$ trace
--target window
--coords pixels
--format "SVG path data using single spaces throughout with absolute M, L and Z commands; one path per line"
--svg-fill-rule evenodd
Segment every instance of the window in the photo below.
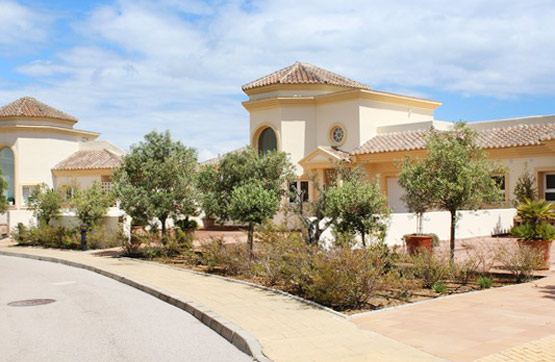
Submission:
M 30 197 L 36 189 L 37 189 L 38 185 L 25 185 L 27 186 L 22 186 L 22 190 L 23 206 L 27 207 L 28 205 L 29 207 L 29 199 Z
M 8 185 L 8 187 L 5 194 L 10 204 L 15 204 L 15 200 L 14 165 L 14 155 L 12 149 L 5 147 L 0 150 L 0 168 L 2 172 L 2 175 Z
M 290 196 L 289 201 L 290 203 L 294 203 L 298 201 L 302 200 L 302 202 L 308 202 L 309 200 L 309 190 L 308 181 L 296 181 L 291 183 L 289 188 L 290 192 Z
M 276 135 L 272 128 L 266 127 L 260 134 L 258 141 L 258 150 L 261 155 L 268 152 L 277 150 L 277 142 Z
M 555 201 L 555 173 L 546 173 L 545 176 L 545 193 L 544 191 L 545 196 L 545 200 L 550 201 Z
M 330 136 L 333 143 L 337 145 L 341 144 L 344 140 L 345 136 L 345 132 L 343 128 L 339 126 L 336 126 L 332 128 Z
M 101 188 L 105 191 L 111 191 L 112 187 L 112 177 L 110 176 L 101 176 Z
M 497 175 L 492 177 L 497 186 L 499 194 L 499 199 L 495 202 L 498 203 L 504 203 L 505 201 L 506 189 L 505 176 L 503 175 Z

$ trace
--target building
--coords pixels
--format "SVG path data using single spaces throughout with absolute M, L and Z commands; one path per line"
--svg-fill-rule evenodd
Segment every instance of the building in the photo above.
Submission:
M 20 222 L 27 225 L 34 222 L 33 212 L 28 207 L 28 199 L 34 188 L 43 183 L 55 189 L 65 187 L 70 190 L 75 187 L 89 188 L 95 180 L 101 183 L 102 187 L 111 188 L 111 178 L 114 168 L 118 166 L 124 153 L 120 148 L 106 141 L 96 141 L 100 134 L 73 128 L 79 121 L 74 117 L 29 97 L 24 97 L 0 108 L 0 168 L 9 186 L 7 192 L 9 203 L 9 209 L 0 222 L 10 230 Z M 108 224 L 115 226 L 120 222 L 124 215 L 122 211 L 115 207 L 109 210 L 106 220 Z M 64 222 L 78 222 L 71 213 L 64 213 L 63 218 Z
M 394 213 L 393 220 L 410 217 L 401 199 L 403 192 L 397 182 L 397 161 L 408 155 L 417 157 L 425 154 L 425 135 L 431 128 L 448 130 L 454 123 L 435 119 L 434 112 L 442 102 L 373 90 L 366 85 L 307 63 L 298 62 L 247 84 L 241 87 L 250 99 L 242 103 L 250 114 L 250 145 L 260 150 L 275 149 L 288 153 L 296 167 L 298 187 L 308 191 L 309 198 L 313 198 L 315 194 L 310 175 L 314 175 L 324 184 L 337 161 L 346 161 L 364 167 L 370 178 L 377 177 Z M 555 115 L 469 123 L 469 126 L 477 130 L 479 143 L 491 158 L 499 161 L 507 167 L 507 174 L 496 176 L 505 197 L 505 203 L 488 212 L 492 220 L 497 220 L 497 227 L 504 229 L 510 226 L 514 212 L 510 205 L 516 180 L 527 166 L 535 175 L 540 199 L 555 200 Z M 470 236 L 494 232 L 486 227 L 476 231 L 478 226 L 474 225 L 474 229 L 459 234 Z M 431 215 L 429 228 L 441 227 L 443 216 Z M 404 233 L 412 232 L 405 227 Z M 468 222 L 472 225 L 471 217 Z

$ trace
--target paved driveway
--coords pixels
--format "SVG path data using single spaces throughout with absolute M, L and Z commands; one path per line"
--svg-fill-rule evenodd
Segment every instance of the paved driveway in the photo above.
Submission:
M 0 361 L 38 361 L 42 362 L 53 361 L 134 361 L 247 361 L 251 359 L 187 313 L 133 288 L 91 272 L 57 264 L 13 257 L 0 256 Z M 23 307 L 7 306 L 9 302 L 34 298 L 49 298 L 57 300 L 51 304 Z

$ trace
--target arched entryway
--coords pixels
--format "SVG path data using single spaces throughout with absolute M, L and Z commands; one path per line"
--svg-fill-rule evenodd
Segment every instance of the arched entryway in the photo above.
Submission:
M 2 172 L 2 176 L 9 186 L 5 192 L 5 194 L 8 200 L 11 204 L 15 204 L 15 181 L 14 179 L 15 175 L 14 168 L 15 164 L 14 159 L 14 153 L 9 147 L 5 147 L 0 150 L 0 168 Z

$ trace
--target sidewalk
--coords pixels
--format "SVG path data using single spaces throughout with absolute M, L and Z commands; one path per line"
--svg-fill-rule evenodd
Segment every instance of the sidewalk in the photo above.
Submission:
M 351 320 L 362 328 L 366 328 L 403 342 L 440 357 L 454 361 L 470 361 L 484 357 L 484 361 L 516 361 L 520 360 L 543 361 L 555 361 L 555 293 L 555 273 L 551 271 L 548 277 L 533 282 L 439 299 L 359 316 L 354 316 Z
M 373 331 L 359 328 L 348 320 L 333 313 L 306 304 L 289 297 L 246 285 L 154 264 L 131 260 L 97 256 L 83 252 L 11 247 L 0 247 L 0 251 L 55 258 L 91 266 L 160 289 L 185 300 L 189 300 L 245 330 L 257 339 L 261 346 L 264 355 L 276 362 L 297 361 L 440 361 L 437 357 Z

